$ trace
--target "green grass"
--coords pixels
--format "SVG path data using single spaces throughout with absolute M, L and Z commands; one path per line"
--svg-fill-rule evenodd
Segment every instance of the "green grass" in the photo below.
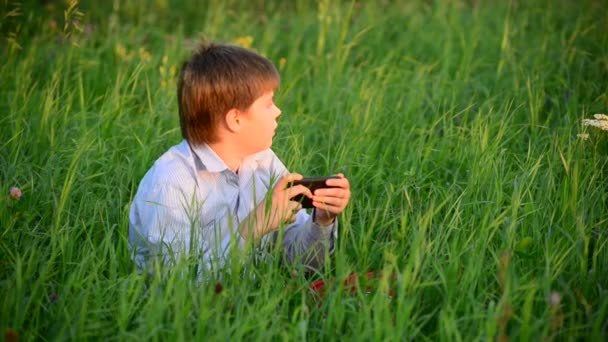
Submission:
M 208 1 L 157 1 L 117 1 L 69 9 L 62 1 L 24 4 L 2 1 L 0 88 L 0 299 L 0 328 L 5 335 L 18 334 L 22 339 L 77 340 L 329 339 L 384 340 L 474 340 L 605 339 L 608 335 L 608 164 L 607 133 L 582 126 L 580 120 L 608 110 L 608 7 L 603 1 L 404 1 L 350 2 Z M 179 67 L 199 37 L 226 42 L 251 35 L 252 47 L 281 66 L 282 82 L 277 101 L 283 112 L 274 149 L 290 169 L 309 176 L 344 172 L 352 184 L 353 200 L 341 218 L 340 240 L 333 262 L 315 277 L 294 276 L 273 262 L 255 268 L 250 257 L 222 276 L 223 292 L 216 294 L 215 279 L 199 284 L 180 273 L 138 276 L 127 251 L 128 209 L 140 179 L 158 156 L 181 139 L 170 67 Z M 381 290 L 351 295 L 333 286 L 318 306 L 307 290 L 314 279 L 340 279 L 370 269 L 397 274 L 392 300 Z M 11 186 L 22 188 L 23 198 L 14 201 L 7 195 Z M 64 17 L 80 20 L 81 31 L 71 24 L 64 29 Z M 560 295 L 560 304 L 550 302 L 551 293 Z M 576 136 L 589 132 L 588 141 Z

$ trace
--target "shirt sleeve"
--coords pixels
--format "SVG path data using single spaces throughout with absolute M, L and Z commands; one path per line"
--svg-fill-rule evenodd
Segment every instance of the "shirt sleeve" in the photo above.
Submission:
M 304 208 L 297 213 L 295 222 L 287 227 L 282 231 L 274 232 L 273 241 L 281 243 L 284 259 L 288 264 L 299 263 L 311 268 L 317 269 L 323 265 L 327 257 L 333 254 L 335 244 L 338 234 L 338 222 L 337 218 L 331 225 L 323 226 L 313 222 L 312 215 L 307 212 Z
M 273 244 L 277 242 L 281 244 L 284 260 L 288 263 L 300 263 L 312 268 L 318 268 L 323 265 L 326 258 L 333 254 L 335 245 L 338 235 L 338 217 L 331 225 L 323 226 L 313 222 L 314 210 L 312 214 L 309 214 L 306 209 L 301 209 L 296 216 L 296 221 L 282 229 L 271 234 L 268 238 Z M 289 173 L 287 169 L 277 156 L 273 152 L 272 168 L 271 173 L 281 177 Z

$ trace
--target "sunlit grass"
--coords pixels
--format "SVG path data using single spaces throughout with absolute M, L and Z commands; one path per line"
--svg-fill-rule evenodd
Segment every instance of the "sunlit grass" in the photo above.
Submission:
M 200 2 L 149 1 L 146 6 L 128 1 L 65 9 L 62 1 L 12 11 L 17 4 L 3 4 L 1 31 L 7 42 L 1 49 L 0 136 L 0 299 L 0 328 L 7 338 L 156 340 L 249 339 L 392 339 L 467 340 L 564 338 L 602 340 L 608 333 L 608 260 L 606 166 L 608 154 L 606 132 L 583 125 L 583 120 L 608 111 L 608 26 L 606 5 L 599 1 L 494 2 L 483 5 L 463 1 L 427 2 L 319 2 L 218 1 Z M 301 270 L 283 269 L 275 259 L 260 265 L 249 258 L 201 284 L 186 276 L 192 265 L 184 263 L 172 272 L 138 276 L 127 252 L 128 208 L 141 178 L 157 157 L 180 140 L 174 84 L 176 71 L 200 38 L 246 45 L 269 57 L 282 72 L 277 104 L 283 111 L 273 149 L 291 170 L 313 176 L 345 172 L 355 195 L 340 222 L 340 237 L 335 256 L 323 271 L 306 278 Z M 353 293 L 342 291 L 342 279 L 370 270 L 397 276 L 379 281 L 368 294 L 363 287 Z M 320 303 L 309 293 L 312 281 L 325 280 L 328 289 Z

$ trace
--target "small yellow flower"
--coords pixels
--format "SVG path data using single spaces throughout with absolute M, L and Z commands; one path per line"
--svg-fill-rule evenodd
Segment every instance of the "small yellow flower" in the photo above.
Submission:
M 151 58 L 150 53 L 147 51 L 142 47 L 140 47 L 139 50 L 140 59 L 143 61 L 149 61 Z
M 161 82 L 161 86 L 162 88 L 166 88 L 167 86 L 167 82 L 166 80 L 162 80 Z
M 170 76 L 173 77 L 175 76 L 176 72 L 176 67 L 174 66 L 173 65 L 170 69 Z
M 168 56 L 164 55 L 166 56 L 163 56 L 162 60 L 162 64 L 165 65 L 168 63 Z
M 286 58 L 280 58 L 279 63 L 279 69 L 281 69 L 281 71 L 284 67 L 286 63 Z
M 239 37 L 235 39 L 234 43 L 244 48 L 250 48 L 253 42 L 253 37 L 249 36 L 242 36 L 244 37 Z
M 166 68 L 164 66 L 160 66 L 159 69 L 159 71 L 160 75 L 164 77 L 166 74 Z
M 157 0 L 156 3 L 156 4 L 160 10 L 165 10 L 168 6 L 167 0 Z
M 582 140 L 588 140 L 589 138 L 589 134 L 587 133 L 580 133 L 582 134 L 577 134 L 577 137 L 581 139 Z
M 118 57 L 124 61 L 129 61 L 135 56 L 136 52 L 134 51 L 129 51 L 120 43 L 118 43 L 115 47 L 115 53 Z
M 127 51 L 125 47 L 122 44 L 118 43 L 115 47 L 115 51 L 116 55 L 117 55 L 122 58 L 127 55 Z

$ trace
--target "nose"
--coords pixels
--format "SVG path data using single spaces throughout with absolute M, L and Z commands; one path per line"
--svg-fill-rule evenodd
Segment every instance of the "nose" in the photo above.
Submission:
M 278 118 L 282 113 L 282 112 L 275 104 L 275 118 Z

